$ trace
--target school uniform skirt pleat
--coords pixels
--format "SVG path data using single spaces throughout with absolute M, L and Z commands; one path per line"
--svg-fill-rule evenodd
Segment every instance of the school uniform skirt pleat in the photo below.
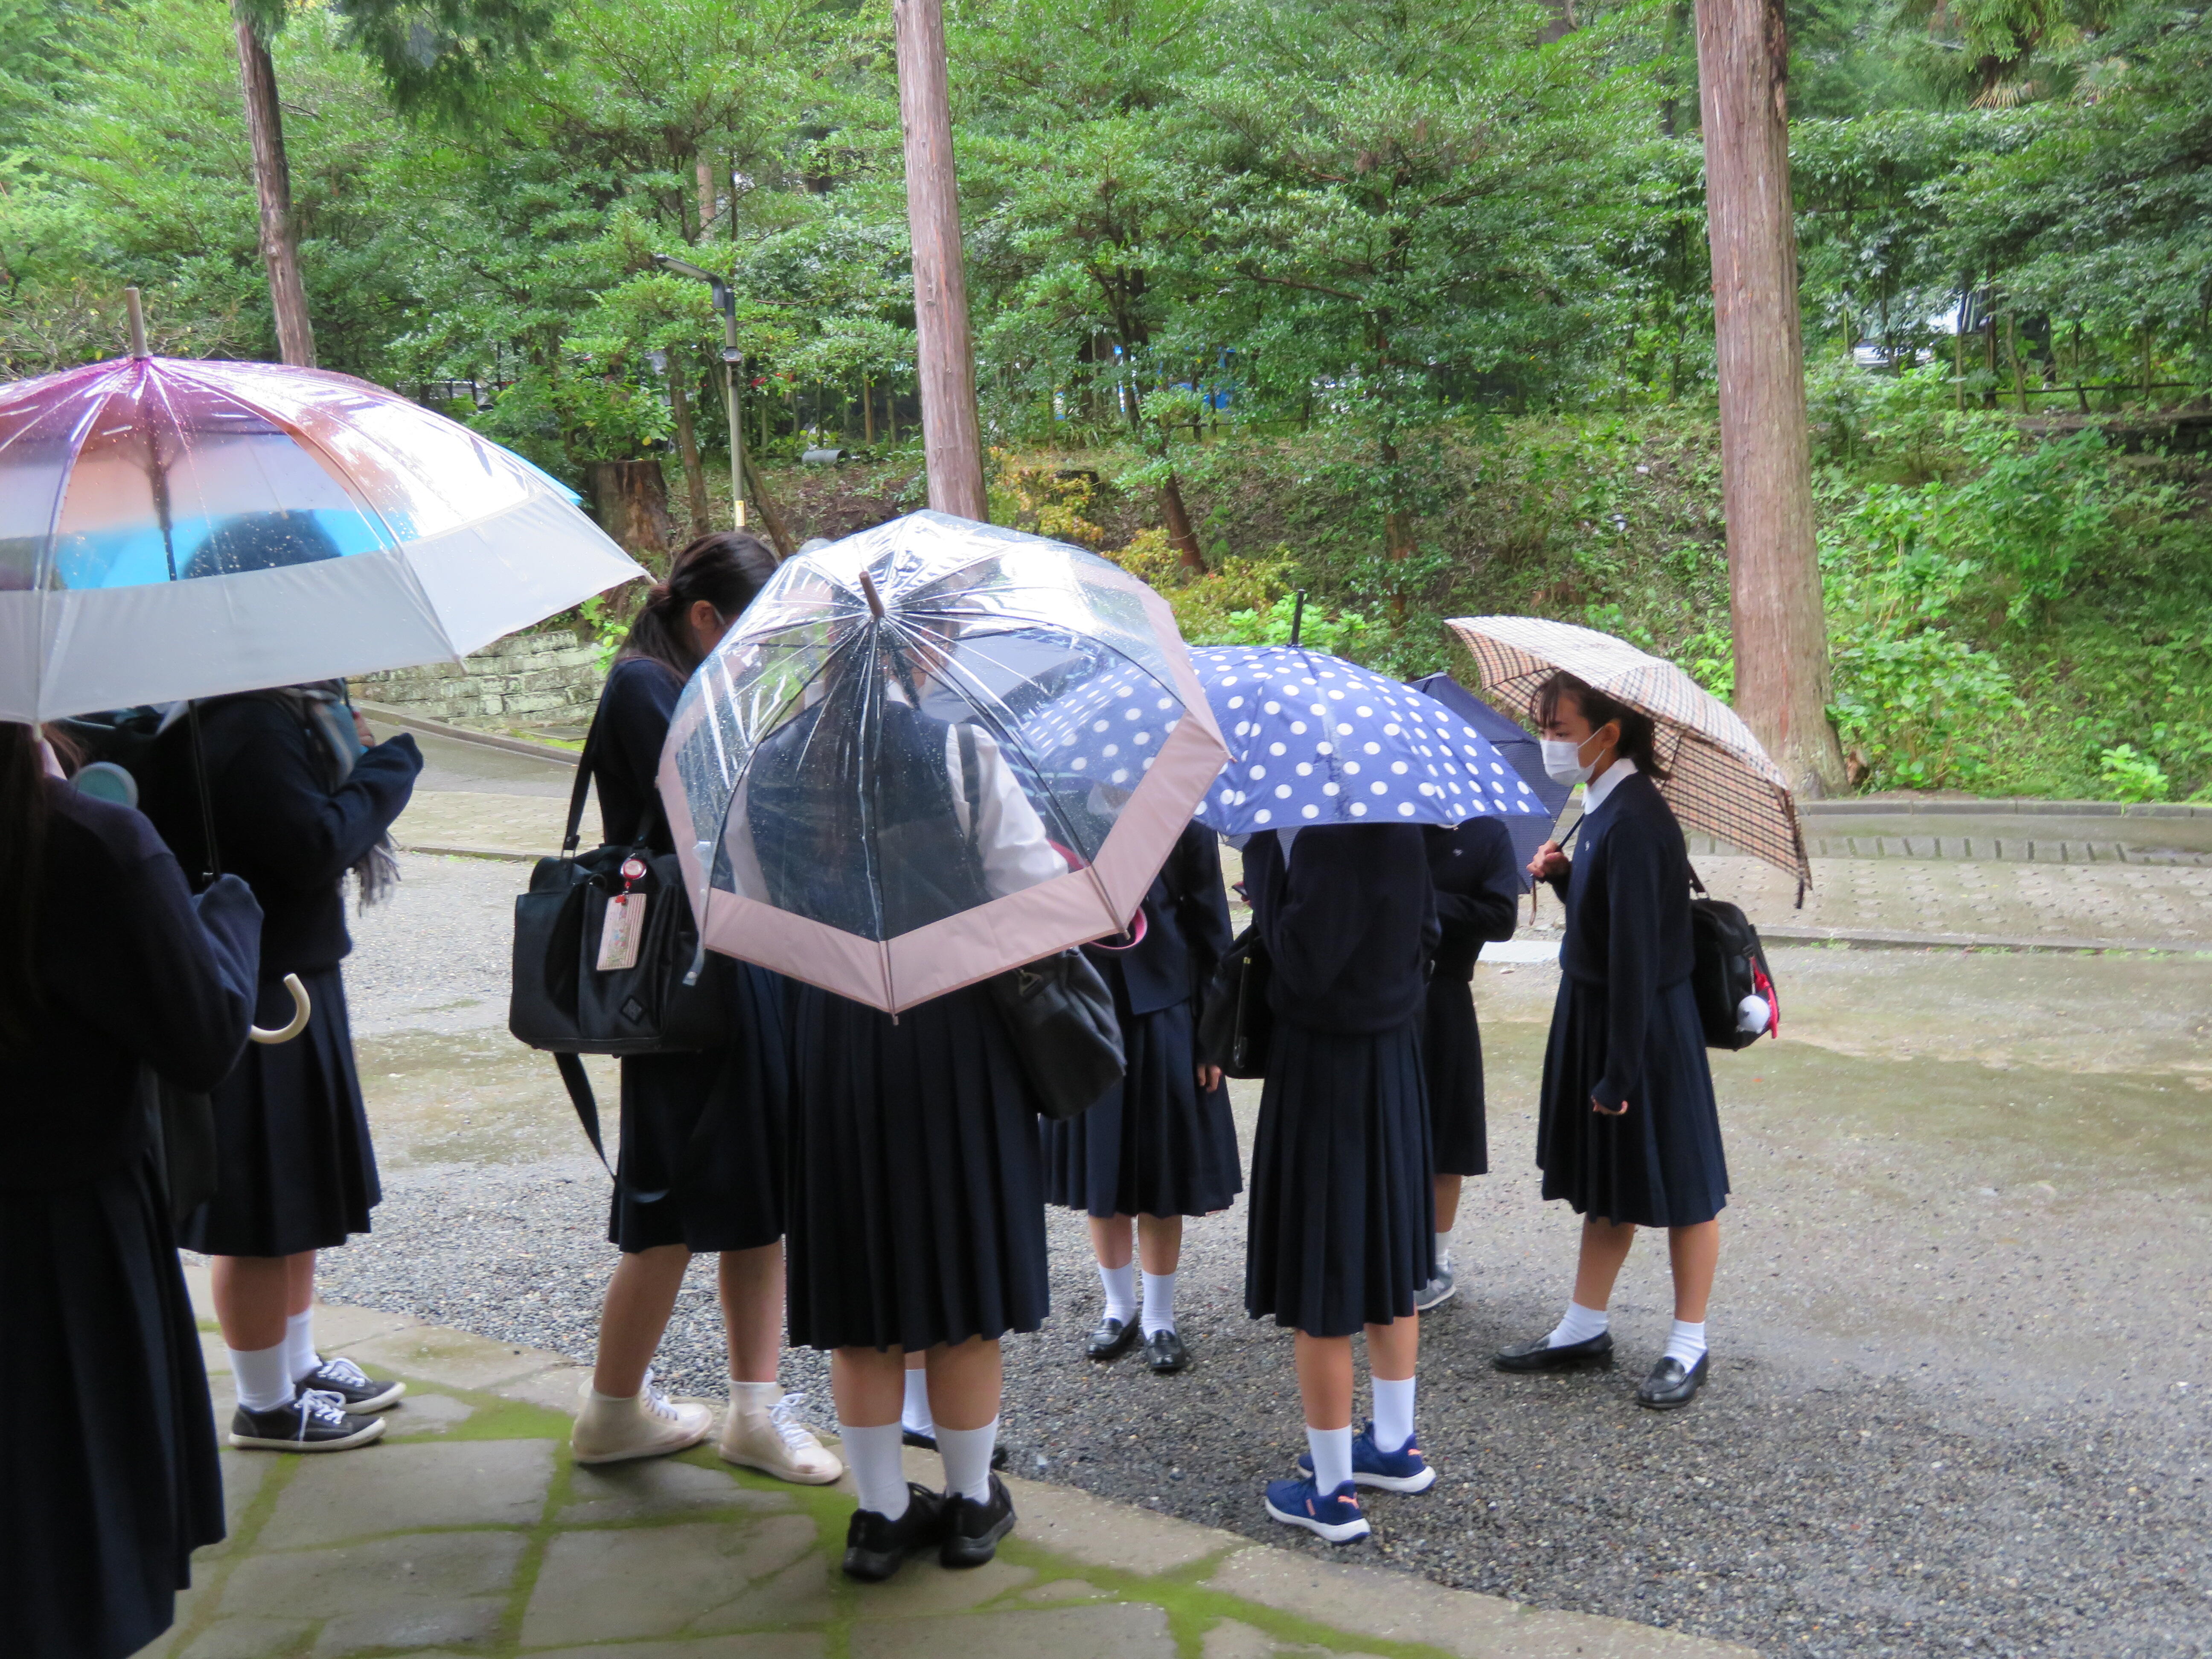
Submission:
M 93 1182 L 54 1192 L 0 1192 L 0 1413 L 13 1428 L 0 1442 L 0 1652 L 34 1659 L 121 1659 L 143 1647 L 171 1625 L 176 1592 L 190 1584 L 190 1553 L 225 1535 L 221 1474 L 201 1346 L 156 1169 L 149 1158 Z
M 788 1086 L 783 981 L 751 964 L 716 958 L 727 990 L 729 1041 L 714 1050 L 625 1057 L 621 1066 L 621 1142 L 608 1238 L 626 1253 L 680 1243 L 696 1253 L 748 1249 L 771 1244 L 782 1237 Z
M 1390 1031 L 1371 1035 L 1329 1034 L 1279 1021 L 1273 1034 L 1254 1152 L 1248 1208 L 1247 1312 L 1317 1336 L 1340 1336 L 1414 1313 L 1414 1297 L 1434 1274 L 1433 1193 L 1419 1019 L 1418 1015 Z
M 1423 1045 L 1435 1173 L 1469 1176 L 1487 1174 L 1486 1125 L 1480 1040 L 1470 984 L 1446 974 L 1431 979 L 1426 995 Z
M 1540 1104 L 1537 1155 L 1544 1199 L 1565 1199 L 1579 1214 L 1649 1226 L 1690 1225 L 1712 1219 L 1726 1204 L 1729 1179 L 1702 1028 L 1689 981 L 1660 990 L 1647 1026 L 1641 1090 L 1630 1097 L 1628 1112 L 1614 1117 L 1594 1112 L 1590 1097 L 1607 1065 L 1607 991 L 1563 975 L 1553 1021 Z
M 349 1235 L 370 1231 L 370 1212 L 382 1194 L 356 1070 L 342 973 L 335 967 L 300 976 L 312 1000 L 312 1017 L 300 1036 L 279 1045 L 249 1044 L 238 1066 L 212 1094 L 216 1143 L 216 1191 L 180 1230 L 184 1246 L 206 1254 L 272 1257 L 343 1245 Z M 266 1028 L 289 1024 L 294 1005 L 280 981 L 265 981 L 258 987 L 256 1021 Z
M 983 987 L 966 988 L 892 1017 L 812 987 L 795 986 L 791 997 L 793 1088 L 787 1242 L 791 1340 L 799 1346 L 914 1350 L 1040 1328 L 1048 1310 L 1048 1279 L 1036 1104 L 1003 1024 Z
M 1047 1202 L 1105 1218 L 1115 1215 L 1200 1216 L 1228 1208 L 1243 1187 L 1235 1127 L 1226 1087 L 1201 1091 L 1197 1085 L 1193 1014 L 1188 1004 L 1140 1015 L 1120 1009 L 1126 1061 L 1125 1078 L 1090 1109 L 1070 1121 L 1039 1121 Z

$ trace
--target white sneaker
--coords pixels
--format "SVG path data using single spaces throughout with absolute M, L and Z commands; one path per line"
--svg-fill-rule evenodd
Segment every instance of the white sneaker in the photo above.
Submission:
M 826 1485 L 839 1480 L 845 1468 L 799 1419 L 795 1408 L 805 1396 L 787 1395 L 770 1408 L 741 1408 L 733 1403 L 724 1420 L 717 1448 L 723 1460 L 796 1484 Z
M 672 1401 L 655 1387 L 649 1370 L 640 1393 L 635 1399 L 610 1399 L 596 1395 L 587 1379 L 580 1392 L 581 1406 L 570 1438 L 575 1462 L 592 1464 L 672 1454 L 706 1440 L 714 1425 L 712 1409 L 702 1402 Z

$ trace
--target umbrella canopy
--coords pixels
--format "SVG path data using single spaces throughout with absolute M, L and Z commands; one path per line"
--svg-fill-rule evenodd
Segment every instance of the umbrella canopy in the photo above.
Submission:
M 1433 697 L 1490 742 L 1540 804 L 1540 811 L 1511 813 L 1505 821 L 1521 869 L 1524 890 L 1534 884 L 1525 866 L 1554 831 L 1557 818 L 1566 805 L 1572 790 L 1553 781 L 1544 770 L 1540 743 L 1516 722 L 1479 698 L 1447 673 L 1437 673 L 1411 682 L 1414 689 Z
M 679 702 L 662 757 L 659 782 L 707 945 L 893 1013 L 1015 965 L 1124 929 L 1226 755 L 1166 603 L 1134 577 L 1077 547 L 935 513 L 918 513 L 787 561 L 696 675 Z
M 347 375 L 276 365 L 129 357 L 0 387 L 0 720 L 34 722 L 76 713 L 311 681 L 462 657 L 498 638 L 644 573 L 539 469 L 410 400 Z
M 1788 871 L 1809 888 L 1811 872 L 1792 796 L 1782 773 L 1738 715 L 1679 668 L 1607 635 L 1570 623 L 1528 617 L 1488 617 L 1450 619 L 1449 625 L 1474 653 L 1485 691 L 1511 706 L 1525 707 L 1537 685 L 1559 670 L 1652 717 L 1657 730 L 1657 757 L 1671 775 L 1660 787 L 1680 821 Z
M 1471 726 L 1419 690 L 1334 656 L 1294 647 L 1224 647 L 1195 650 L 1191 657 L 1231 748 L 1231 763 L 1198 812 L 1200 821 L 1225 836 L 1328 824 L 1395 823 L 1455 824 L 1481 811 L 1511 817 L 1540 812 L 1540 803 L 1501 754 Z

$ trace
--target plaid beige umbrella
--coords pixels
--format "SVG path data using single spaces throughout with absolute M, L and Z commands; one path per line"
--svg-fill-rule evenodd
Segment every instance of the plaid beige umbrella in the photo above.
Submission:
M 1680 821 L 1793 873 L 1800 880 L 1800 902 L 1812 878 L 1794 801 L 1782 773 L 1739 716 L 1679 668 L 1603 633 L 1569 623 L 1531 617 L 1486 617 L 1450 619 L 1448 625 L 1470 650 L 1480 669 L 1483 690 L 1502 707 L 1525 709 L 1535 688 L 1553 672 L 1564 670 L 1598 690 L 1652 717 L 1657 728 L 1656 750 L 1670 777 L 1660 788 Z

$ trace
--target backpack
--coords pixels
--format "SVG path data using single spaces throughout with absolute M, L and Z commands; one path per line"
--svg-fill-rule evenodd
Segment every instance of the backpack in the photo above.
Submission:
M 1738 1051 L 1779 1029 L 1779 1000 L 1758 933 L 1738 905 L 1711 898 L 1692 869 L 1689 879 L 1698 896 L 1691 903 L 1694 963 L 1691 982 L 1708 1048 Z M 1739 1011 L 1746 997 L 1764 999 L 1769 1011 L 1766 1022 L 1751 1031 L 1740 1029 Z

